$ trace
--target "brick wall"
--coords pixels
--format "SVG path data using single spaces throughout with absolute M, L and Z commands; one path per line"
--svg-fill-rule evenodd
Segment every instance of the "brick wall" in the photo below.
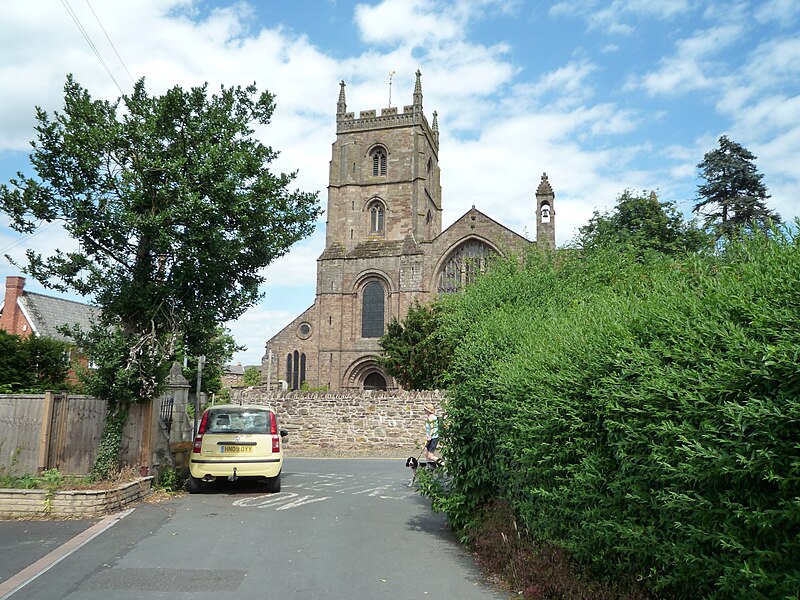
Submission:
M 290 453 L 327 451 L 352 454 L 406 456 L 418 453 L 424 436 L 424 404 L 432 403 L 440 416 L 443 393 L 435 391 L 414 392 L 406 391 L 365 391 L 349 393 L 315 392 L 269 392 L 263 389 L 234 390 L 233 401 L 248 404 L 264 404 L 276 410 L 281 428 L 289 432 L 285 448 Z
M 0 329 L 3 329 L 9 333 L 15 335 L 25 336 L 30 335 L 31 331 L 30 326 L 17 303 L 24 290 L 25 280 L 23 277 L 13 276 L 7 276 L 3 310 L 0 316 Z

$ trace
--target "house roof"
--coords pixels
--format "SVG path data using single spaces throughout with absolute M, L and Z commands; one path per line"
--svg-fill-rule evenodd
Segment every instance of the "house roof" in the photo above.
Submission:
M 243 375 L 245 370 L 241 364 L 232 365 L 234 364 L 229 364 L 224 366 L 224 375 Z
M 78 325 L 82 331 L 86 331 L 90 329 L 92 321 L 98 319 L 100 315 L 100 309 L 95 306 L 78 302 L 25 291 L 17 300 L 37 335 L 65 341 L 73 341 L 58 331 L 58 327 Z

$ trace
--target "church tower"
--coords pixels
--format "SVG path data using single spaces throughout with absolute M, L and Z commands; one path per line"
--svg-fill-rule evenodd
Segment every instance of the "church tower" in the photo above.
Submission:
M 336 138 L 332 146 L 329 174 L 325 249 L 318 258 L 315 302 L 268 341 L 262 368 L 262 381 L 295 390 L 304 386 L 329 390 L 393 390 L 400 385 L 382 366 L 380 341 L 392 319 L 403 320 L 415 302 L 427 303 L 442 294 L 459 292 L 485 270 L 490 255 L 521 256 L 530 242 L 473 207 L 444 230 L 442 226 L 442 195 L 439 164 L 439 125 L 436 111 L 430 124 L 424 113 L 421 74 L 417 70 L 411 105 L 362 111 L 357 116 L 347 110 L 345 83 L 341 81 L 336 106 Z M 537 240 L 555 248 L 553 200 L 554 194 L 545 174 L 537 192 Z
M 345 82 L 341 81 L 336 115 L 337 137 L 333 145 L 329 176 L 326 234 L 326 250 L 340 245 L 347 252 L 366 241 L 383 241 L 402 240 L 411 235 L 417 243 L 431 240 L 441 232 L 442 224 L 441 190 L 438 160 L 439 138 L 437 115 L 433 112 L 433 124 L 429 125 L 422 107 L 421 73 L 417 71 L 412 105 L 405 105 L 401 114 L 396 107 L 382 108 L 379 116 L 375 110 L 360 111 L 358 119 L 346 109 Z
M 549 182 L 547 174 L 543 173 L 541 180 L 536 192 L 537 221 L 536 222 L 536 236 L 537 244 L 542 247 L 546 247 L 554 250 L 556 248 L 555 231 L 555 217 L 554 202 L 555 194 Z

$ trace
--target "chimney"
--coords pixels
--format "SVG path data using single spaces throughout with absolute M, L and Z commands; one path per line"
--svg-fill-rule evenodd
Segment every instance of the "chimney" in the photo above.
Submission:
M 29 327 L 27 327 L 27 322 L 18 305 L 18 299 L 22 296 L 26 278 L 18 276 L 7 276 L 3 311 L 0 317 L 0 329 L 5 329 L 8 333 L 16 335 L 26 335 L 30 334 Z

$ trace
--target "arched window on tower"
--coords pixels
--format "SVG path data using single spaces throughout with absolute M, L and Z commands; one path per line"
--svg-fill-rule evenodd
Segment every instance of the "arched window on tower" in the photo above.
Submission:
M 549 204 L 543 203 L 540 208 L 541 220 L 542 223 L 549 223 L 551 218 L 551 208 Z
M 385 308 L 385 293 L 383 285 L 376 281 L 371 281 L 364 288 L 362 294 L 362 328 L 361 337 L 366 338 L 377 338 L 384 335 Z
M 386 176 L 387 172 L 387 159 L 385 150 L 382 148 L 377 148 L 372 155 L 372 176 Z
M 478 276 L 486 271 L 489 261 L 496 253 L 490 246 L 478 240 L 469 240 L 454 250 L 444 264 L 439 276 L 438 294 L 451 293 L 462 291 L 465 286 L 473 282 Z
M 384 221 L 385 211 L 383 203 L 375 199 L 369 206 L 368 210 L 370 217 L 370 234 L 384 234 Z

